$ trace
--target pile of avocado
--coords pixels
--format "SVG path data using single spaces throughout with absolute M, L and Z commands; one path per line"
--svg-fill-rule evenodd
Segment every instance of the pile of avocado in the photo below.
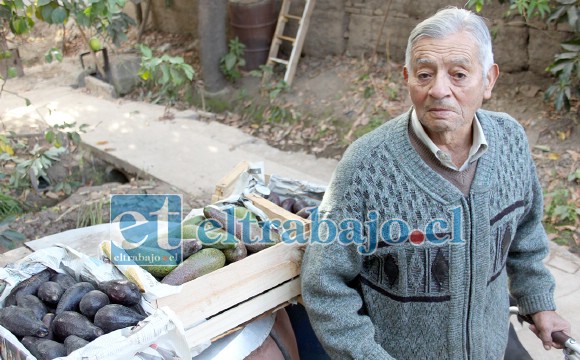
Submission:
M 255 215 L 245 207 L 236 205 L 221 206 L 209 205 L 203 208 L 203 215 L 194 216 L 183 221 L 181 227 L 182 259 L 166 262 L 162 265 L 137 263 L 144 269 L 164 284 L 175 285 L 181 285 L 223 267 L 227 264 L 241 260 L 250 254 L 260 251 L 280 241 L 279 236 L 274 232 L 269 232 L 271 240 L 264 243 L 255 240 L 263 238 L 262 229 Z M 128 255 L 133 256 L 139 255 L 152 258 L 174 259 L 169 252 L 157 247 L 140 246 L 140 247 L 126 251 Z
M 29 351 L 39 360 L 51 359 L 66 356 L 100 336 L 122 328 L 134 326 L 147 317 L 140 306 L 141 294 L 137 286 L 128 280 L 111 280 L 95 284 L 83 281 L 77 281 L 71 276 L 48 268 L 17 285 L 6 298 L 4 307 L 0 309 L 0 325 L 14 334 Z

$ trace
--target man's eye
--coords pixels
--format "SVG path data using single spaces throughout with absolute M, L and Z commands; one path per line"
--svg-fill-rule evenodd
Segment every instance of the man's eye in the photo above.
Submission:
M 455 76 L 455 78 L 460 79 L 465 79 L 467 76 L 467 74 L 463 73 L 457 73 L 453 76 Z
M 426 73 L 420 73 L 417 75 L 418 79 L 423 80 L 425 80 L 429 78 L 430 76 L 430 74 Z

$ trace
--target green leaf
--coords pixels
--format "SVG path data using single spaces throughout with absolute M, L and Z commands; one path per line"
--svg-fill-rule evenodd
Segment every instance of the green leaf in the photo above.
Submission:
M 51 14 L 52 16 L 53 9 L 52 7 L 47 5 L 48 6 L 43 6 L 41 9 L 41 15 L 43 20 L 50 24 L 52 24 L 52 19 Z
M 53 0 L 38 0 L 37 5 L 38 6 L 44 6 L 49 4 Z
M 170 70 L 171 78 L 172 78 L 172 82 L 178 87 L 184 82 L 184 77 L 178 69 L 174 67 L 172 67 L 168 70 Z
M 573 44 L 569 43 L 562 43 L 561 46 L 563 49 L 568 51 L 577 53 L 577 56 L 580 51 L 580 45 Z
M 237 59 L 232 53 L 228 53 L 225 57 L 225 63 L 226 69 L 230 70 L 234 68 Z
M 152 51 L 150 48 L 144 45 L 140 45 L 140 49 L 142 53 L 145 57 L 150 58 L 153 56 Z
M 24 0 L 16 0 L 12 1 L 14 2 L 14 7 L 15 5 L 16 9 L 23 9 L 25 6 L 24 2 L 22 1 Z
M 2 232 L 1 235 L 14 242 L 21 242 L 26 240 L 26 237 L 21 233 L 14 230 L 9 229 Z
M 195 73 L 193 67 L 187 64 L 184 64 L 183 69 L 184 72 L 186 77 L 191 81 L 192 80 Z
M 29 28 L 28 29 L 28 24 L 25 19 L 21 18 L 14 18 L 10 23 L 10 27 L 12 32 L 17 35 L 19 35 L 25 33 Z
M 81 143 L 81 139 L 80 135 L 76 132 L 71 132 L 73 133 L 69 133 L 74 144 L 79 144 Z
M 68 15 L 66 10 L 61 7 L 57 7 L 59 8 L 54 9 L 51 15 L 52 22 L 55 24 L 60 24 L 64 23 Z
M 45 133 L 45 137 L 46 141 L 52 144 L 55 138 L 55 133 L 51 130 L 49 130 Z
M 170 77 L 169 68 L 167 64 L 162 64 L 160 68 L 162 72 L 162 76 L 160 80 L 159 81 L 160 84 L 165 84 L 169 81 Z
M 27 98 L 24 99 L 25 101 L 26 106 L 30 106 L 31 105 L 31 101 Z

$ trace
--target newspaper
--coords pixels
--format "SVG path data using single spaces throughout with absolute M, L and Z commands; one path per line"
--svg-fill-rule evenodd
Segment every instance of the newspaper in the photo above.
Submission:
M 191 359 L 191 354 L 185 336 L 182 324 L 169 308 L 152 309 L 143 298 L 141 304 L 149 316 L 135 327 L 122 329 L 101 336 L 84 347 L 61 359 L 72 360 L 152 359 Z M 4 282 L 5 286 L 0 297 L 0 304 L 4 304 L 6 298 L 14 287 L 31 276 L 49 267 L 58 273 L 66 273 L 81 281 L 86 281 L 94 283 L 110 280 L 124 278 L 119 270 L 97 258 L 92 258 L 78 252 L 66 246 L 54 246 L 49 248 L 39 250 L 18 261 L 0 269 L 0 279 Z M 12 358 L 35 359 L 28 350 L 6 329 L 0 326 L 0 342 L 2 346 L 0 355 L 4 359 Z

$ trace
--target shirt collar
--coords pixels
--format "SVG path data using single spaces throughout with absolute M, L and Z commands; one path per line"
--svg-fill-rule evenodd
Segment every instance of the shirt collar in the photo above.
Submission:
M 485 136 L 477 115 L 474 115 L 472 138 L 472 145 L 470 149 L 468 158 L 462 166 L 458 168 L 452 161 L 451 156 L 446 152 L 440 149 L 429 137 L 426 133 L 422 125 L 418 119 L 415 109 L 413 109 L 411 115 L 411 127 L 421 142 L 425 144 L 428 148 L 443 165 L 457 171 L 463 171 L 473 162 L 480 158 L 487 150 L 488 146 Z

